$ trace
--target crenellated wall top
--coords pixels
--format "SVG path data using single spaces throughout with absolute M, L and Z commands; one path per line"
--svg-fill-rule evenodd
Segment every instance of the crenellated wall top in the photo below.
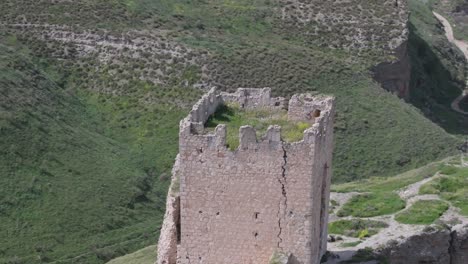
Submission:
M 258 108 L 285 109 L 287 105 L 287 99 L 280 97 L 271 97 L 271 88 L 239 88 L 236 92 L 232 93 L 221 92 L 213 88 L 207 93 L 195 104 L 187 117 L 180 122 L 180 129 L 179 140 L 181 151 L 190 146 L 202 148 L 219 149 L 227 149 L 226 144 L 227 129 L 225 125 L 218 125 L 214 131 L 215 132 L 205 133 L 205 124 L 211 115 L 215 113 L 219 106 L 228 103 L 236 103 L 242 108 Z M 333 121 L 328 119 L 333 118 L 334 112 L 334 97 L 322 95 L 300 94 L 296 94 L 290 98 L 288 108 L 288 119 L 292 121 L 298 121 L 311 123 L 311 127 L 305 130 L 303 139 L 292 144 L 301 144 L 310 145 L 314 143 L 316 138 L 326 133 L 327 123 Z M 261 138 L 257 138 L 256 130 L 251 126 L 242 126 L 239 130 L 239 150 L 258 149 L 264 147 L 281 147 L 285 144 L 291 144 L 283 141 L 281 138 L 281 127 L 276 125 L 269 127 L 266 133 Z

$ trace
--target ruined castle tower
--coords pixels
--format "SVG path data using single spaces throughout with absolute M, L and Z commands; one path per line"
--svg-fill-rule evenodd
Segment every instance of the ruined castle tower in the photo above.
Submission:
M 244 108 L 286 108 L 285 98 L 271 98 L 269 88 L 261 89 L 238 89 L 236 93 L 222 93 L 213 89 L 198 102 L 190 113 L 180 124 L 179 154 L 173 169 L 172 182 L 167 201 L 167 208 L 158 246 L 158 264 L 268 264 L 274 257 L 284 258 L 283 263 L 312 264 L 320 263 L 321 256 L 326 252 L 327 226 L 333 138 L 334 98 L 326 96 L 294 95 L 288 102 L 288 120 L 308 122 L 312 125 L 304 131 L 303 139 L 298 142 L 289 143 L 282 141 L 279 126 L 270 126 L 263 137 L 257 138 L 254 128 L 246 126 L 241 127 L 239 133 L 240 146 L 233 152 L 226 147 L 226 126 L 218 125 L 213 133 L 204 132 L 204 124 L 221 104 L 233 102 Z

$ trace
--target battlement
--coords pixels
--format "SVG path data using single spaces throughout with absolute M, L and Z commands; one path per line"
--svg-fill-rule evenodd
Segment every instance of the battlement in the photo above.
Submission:
M 234 93 L 220 92 L 213 88 L 206 94 L 195 104 L 187 117 L 181 121 L 179 138 L 182 149 L 189 143 L 192 147 L 207 147 L 211 149 L 221 149 L 226 148 L 226 141 L 227 129 L 225 125 L 218 125 L 212 133 L 206 133 L 205 124 L 211 115 L 213 115 L 220 106 L 224 104 L 234 103 L 243 109 L 267 109 L 273 111 L 288 108 L 288 120 L 293 121 L 300 121 L 310 123 L 311 127 L 306 129 L 303 133 L 304 137 L 299 143 L 309 144 L 313 143 L 316 136 L 322 133 L 330 116 L 330 113 L 334 111 L 333 106 L 334 98 L 329 96 L 313 96 L 309 94 L 301 94 L 293 95 L 287 106 L 287 99 L 280 97 L 271 98 L 271 88 L 258 89 L 252 88 L 240 88 Z M 258 149 L 264 146 L 281 146 L 284 142 L 281 136 L 281 127 L 277 125 L 270 126 L 264 135 L 259 138 L 257 136 L 257 131 L 252 126 L 246 125 L 239 128 L 239 150 L 245 150 L 250 148 Z
M 294 95 L 288 102 L 284 97 L 272 98 L 270 88 L 257 89 L 242 88 L 233 93 L 221 92 L 213 88 L 196 103 L 188 116 L 180 122 L 179 143 L 179 154 L 174 166 L 170 193 L 168 197 L 165 217 L 158 246 L 158 264 L 186 264 L 193 263 L 218 264 L 238 263 L 267 264 L 271 256 L 281 254 L 289 257 L 289 264 L 311 264 L 320 263 L 320 258 L 326 251 L 328 210 L 333 140 L 334 98 L 330 96 Z M 279 125 L 272 119 L 264 127 L 265 133 L 259 134 L 252 124 L 239 126 L 238 148 L 230 149 L 226 142 L 236 136 L 228 134 L 229 121 L 213 124 L 213 131 L 204 127 L 210 119 L 223 106 L 233 105 L 242 112 L 261 110 L 276 116 L 280 115 L 283 128 L 297 124 L 305 124 L 306 128 L 301 127 L 302 139 L 286 140 Z M 264 117 L 254 116 L 253 122 Z

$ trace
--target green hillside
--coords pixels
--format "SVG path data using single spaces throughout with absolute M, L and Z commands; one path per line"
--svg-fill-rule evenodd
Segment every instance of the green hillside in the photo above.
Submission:
M 412 12 L 409 25 L 410 29 L 409 41 L 409 45 L 412 68 L 411 91 L 411 102 L 420 109 L 427 117 L 450 133 L 459 134 L 468 134 L 468 117 L 458 114 L 451 110 L 451 103 L 462 91 L 465 87 L 466 71 L 465 72 L 466 62 L 462 53 L 456 47 L 449 43 L 445 35 L 444 29 L 439 25 L 439 21 L 435 18 L 429 5 L 423 1 L 415 0 L 409 1 Z
M 466 157 L 463 159 L 458 155 L 391 177 L 373 177 L 363 180 L 341 184 L 337 184 L 332 186 L 329 231 L 333 235 L 341 238 L 329 244 L 330 250 L 356 250 L 370 247 L 371 251 L 378 252 L 383 240 L 390 244 L 400 238 L 406 237 L 417 236 L 431 229 L 449 229 L 457 225 L 463 226 L 467 224 L 466 217 L 468 213 L 468 170 Z
M 177 140 L 177 123 L 186 110 L 174 108 L 166 112 L 149 109 L 156 117 L 146 123 L 132 115 L 131 120 L 140 124 L 137 131 L 152 128 L 151 134 L 142 139 L 113 124 L 111 118 L 129 119 L 123 113 L 111 115 L 92 104 L 94 97 L 90 95 L 82 95 L 77 91 L 68 91 L 57 85 L 52 78 L 37 67 L 26 49 L 14 49 L 2 43 L 0 47 L 0 114 L 0 157 L 0 223 L 0 263 L 30 263 L 55 261 L 59 263 L 99 263 L 154 242 L 164 208 L 168 174 L 173 159 L 177 151 L 175 147 Z M 2 42 L 10 42 L 11 38 L 2 37 Z M 127 110 L 125 114 L 135 114 Z M 135 128 L 128 124 L 130 130 Z
M 468 40 L 468 1 L 464 0 L 447 0 L 445 1 L 435 1 L 435 9 L 445 15 L 449 20 L 454 27 L 454 33 L 457 39 Z
M 460 129 L 466 120 L 450 111 L 446 105 L 455 94 L 454 88 L 444 86 L 452 80 L 457 80 L 456 70 L 460 64 L 448 57 L 447 63 L 437 64 L 443 74 L 431 74 L 430 60 L 425 61 L 412 50 L 419 78 L 415 83 L 440 83 L 437 87 L 421 86 L 421 96 L 414 99 L 414 106 L 383 90 L 371 77 L 368 69 L 384 60 L 392 59 L 382 40 L 371 47 L 352 46 L 343 40 L 347 32 L 327 31 L 326 25 L 313 22 L 299 27 L 296 20 L 278 18 L 278 8 L 283 8 L 287 1 L 143 0 L 56 1 L 6 0 L 0 2 L 0 136 L 0 263 L 101 263 L 155 243 L 163 211 L 170 170 L 177 151 L 178 123 L 207 87 L 214 85 L 226 90 L 242 87 L 272 87 L 275 94 L 289 96 L 295 92 L 319 91 L 337 96 L 336 141 L 334 168 L 334 182 L 343 182 L 375 176 L 389 176 L 453 154 L 460 140 L 437 125 L 434 120 L 454 135 L 467 132 Z M 315 2 L 320 10 L 332 9 L 351 15 L 367 14 L 364 22 L 371 35 L 377 34 L 382 25 L 372 20 L 381 15 L 390 20 L 393 15 L 376 2 L 359 11 L 335 2 L 332 7 Z M 428 7 L 418 0 L 412 0 L 413 14 L 412 32 L 427 32 L 443 36 L 434 23 L 426 20 Z M 335 28 L 352 28 L 353 24 L 343 21 L 336 22 Z M 415 39 L 432 51 L 436 47 L 420 37 Z M 397 24 L 386 29 L 398 33 Z M 442 58 L 445 53 L 436 53 L 431 58 Z M 439 110 L 430 113 L 426 108 Z M 320 32 L 318 37 L 310 32 Z
M 155 263 L 157 253 L 156 250 L 156 246 L 150 246 L 136 252 L 117 258 L 107 263 L 108 264 L 151 264 Z

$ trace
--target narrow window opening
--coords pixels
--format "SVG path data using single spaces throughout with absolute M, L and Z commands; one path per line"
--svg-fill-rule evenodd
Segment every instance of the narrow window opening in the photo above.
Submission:
M 180 197 L 177 197 L 176 202 L 176 210 L 177 214 L 175 218 L 176 222 L 176 228 L 177 244 L 180 244 L 181 242 L 181 222 L 180 205 Z
M 254 215 L 254 219 L 258 219 L 260 214 L 259 212 L 255 212 Z
M 177 244 L 180 244 L 181 242 L 181 230 L 180 215 L 178 221 L 176 224 L 177 241 Z

